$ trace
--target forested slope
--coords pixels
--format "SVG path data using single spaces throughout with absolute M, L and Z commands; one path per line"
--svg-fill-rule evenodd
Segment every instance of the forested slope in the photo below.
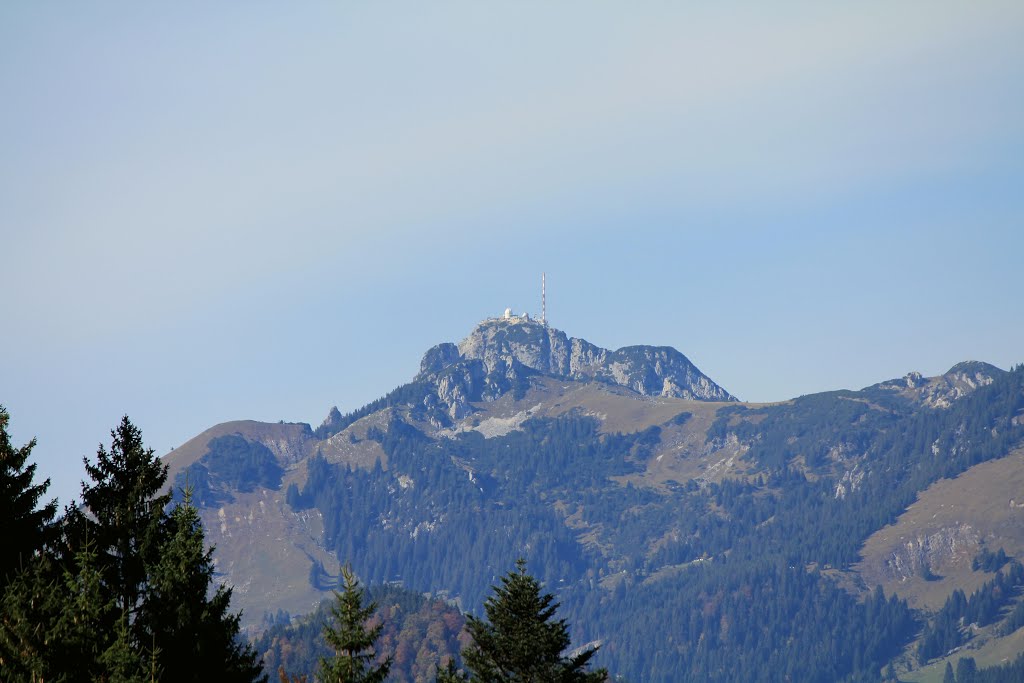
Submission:
M 941 617 L 910 607 L 890 581 L 886 592 L 863 580 L 862 550 L 869 536 L 894 523 L 928 486 L 1009 454 L 1024 440 L 1024 368 L 1003 372 L 967 363 L 933 380 L 910 376 L 857 391 L 829 392 L 774 405 L 712 404 L 637 396 L 632 405 L 656 404 L 662 421 L 637 430 L 609 431 L 606 425 L 624 423 L 608 410 L 626 398 L 576 402 L 570 411 L 559 409 L 560 397 L 582 385 L 564 379 L 559 389 L 540 376 L 524 372 L 494 401 L 470 402 L 462 421 L 440 420 L 428 409 L 433 385 L 420 383 L 348 416 L 335 415 L 302 446 L 311 455 L 286 464 L 279 478 L 261 450 L 222 438 L 193 463 L 209 474 L 211 517 L 235 480 L 271 493 L 279 516 L 316 521 L 318 549 L 334 560 L 311 555 L 305 579 L 313 590 L 330 588 L 338 563 L 349 562 L 367 584 L 400 583 L 408 590 L 444 595 L 467 612 L 478 613 L 491 586 L 519 555 L 562 603 L 575 643 L 603 642 L 594 662 L 633 681 L 873 680 L 918 667 L 942 653 L 919 645 Z M 1021 600 L 1013 582 L 991 628 L 997 628 Z M 247 460 L 251 474 L 231 466 L 225 452 Z M 999 539 L 990 533 L 977 539 L 972 556 Z M 670 470 L 694 475 L 673 480 L 651 474 Z

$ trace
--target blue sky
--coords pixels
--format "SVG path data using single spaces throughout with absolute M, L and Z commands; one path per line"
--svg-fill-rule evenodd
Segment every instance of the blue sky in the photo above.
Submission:
M 0 401 L 10 410 L 16 442 L 38 436 L 36 459 L 64 503 L 77 493 L 82 461 L 126 412 L 160 454 L 217 422 L 240 418 L 319 422 L 333 405 L 352 410 L 411 378 L 425 349 L 462 338 L 481 319 L 509 307 L 537 311 L 541 270 L 547 272 L 550 323 L 607 348 L 633 344 L 672 345 L 741 399 L 766 401 L 837 388 L 857 388 L 914 370 L 933 376 L 968 358 L 1005 367 L 1024 361 L 1021 269 L 1024 223 L 1024 5 L 1018 2 L 897 2 L 893 3 L 547 3 L 66 3 L 9 2 L 0 7 L 0 247 L 4 287 L 0 358 Z

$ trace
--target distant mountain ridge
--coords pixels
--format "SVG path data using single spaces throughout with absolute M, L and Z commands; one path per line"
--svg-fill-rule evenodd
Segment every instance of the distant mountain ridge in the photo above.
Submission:
M 970 592 L 991 579 L 990 571 L 972 567 L 983 553 L 1004 549 L 1010 558 L 1024 558 L 1018 467 L 1024 454 L 1024 366 L 1008 372 L 982 362 L 967 361 L 934 378 L 914 373 L 855 391 L 838 390 L 771 404 L 740 403 L 673 348 L 645 346 L 606 350 L 525 317 L 483 320 L 460 343 L 440 343 L 427 351 L 412 381 L 346 415 L 333 407 L 321 426 L 240 421 L 215 426 L 167 455 L 172 480 L 202 483 L 198 501 L 218 568 L 255 631 L 262 611 L 311 612 L 342 562 L 350 562 L 366 583 L 392 583 L 441 596 L 466 610 L 478 610 L 486 591 L 519 555 L 564 604 L 575 644 L 602 639 L 601 663 L 633 680 L 774 680 L 772 657 L 787 643 L 813 644 L 868 637 L 875 645 L 860 664 L 824 651 L 786 663 L 793 680 L 875 680 L 886 662 L 913 680 L 919 666 L 942 667 L 943 659 L 906 654 L 929 615 L 957 588 Z M 960 636 L 989 666 L 998 652 L 1024 652 L 1024 631 L 1006 636 L 998 622 Z M 793 610 L 800 617 L 779 621 L 764 616 Z M 1024 604 L 1024 596 L 1012 593 L 1004 609 Z M 770 634 L 750 645 L 746 633 Z

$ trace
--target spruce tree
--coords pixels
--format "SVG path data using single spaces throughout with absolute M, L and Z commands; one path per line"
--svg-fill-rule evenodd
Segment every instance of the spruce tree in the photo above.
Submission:
M 198 512 L 191 500 L 191 490 L 185 490 L 183 501 L 175 505 L 163 524 L 156 562 L 147 565 L 147 585 L 137 622 L 139 632 L 157 648 L 155 657 L 163 680 L 179 682 L 216 680 L 227 683 L 264 680 L 256 653 L 240 640 L 239 616 L 230 612 L 231 589 L 221 585 L 211 592 L 214 582 L 213 549 L 204 547 L 204 534 Z
M 945 667 L 943 679 L 943 683 L 956 683 L 956 679 L 954 673 L 951 663 L 948 660 Z
M 157 675 L 156 660 L 157 651 L 153 651 L 149 656 L 150 670 L 147 671 L 145 658 L 142 653 L 138 652 L 133 644 L 133 640 L 128 627 L 127 615 L 123 614 L 117 623 L 117 627 L 112 644 L 103 653 L 99 658 L 99 662 L 104 671 L 104 680 L 108 683 L 146 683 L 152 680 L 161 680 Z
M 102 681 L 128 683 L 144 681 L 266 681 L 253 649 L 239 640 L 239 617 L 229 612 L 230 588 L 213 589 L 212 550 L 206 550 L 200 518 L 187 493 L 184 501 L 168 513 L 169 494 L 160 494 L 167 477 L 165 466 L 142 443 L 140 432 L 125 417 L 113 434 L 110 452 L 100 446 L 96 464 L 85 461 L 92 484 L 82 486 L 86 509 L 69 507 L 61 521 L 59 542 L 32 556 L 30 564 L 16 573 L 0 597 L 0 678 L 5 683 L 51 680 L 67 683 Z
M 604 668 L 588 673 L 585 668 L 597 649 L 587 650 L 571 657 L 564 654 L 570 644 L 567 625 L 564 620 L 554 618 L 558 605 L 551 594 L 541 594 L 539 582 L 526 572 L 525 561 L 521 559 L 516 562 L 516 569 L 501 579 L 502 585 L 493 587 L 494 594 L 485 601 L 486 621 L 471 616 L 467 617 L 467 629 L 474 642 L 463 654 L 463 660 L 471 674 L 470 681 L 482 683 L 597 683 L 608 679 Z
M 55 621 L 60 611 L 62 601 L 58 584 L 53 578 L 54 572 L 48 557 L 38 557 L 32 560 L 30 565 L 13 574 L 0 599 L 0 669 L 5 683 L 16 683 L 51 679 L 47 644 L 48 625 Z
M 5 585 L 14 571 L 28 564 L 29 558 L 51 540 L 57 501 L 52 501 L 37 509 L 40 500 L 51 482 L 48 478 L 39 484 L 32 484 L 37 465 L 25 465 L 36 443 L 35 438 L 20 448 L 13 447 L 8 430 L 10 416 L 4 407 L 0 405 L 0 518 L 4 527 L 3 541 L 0 545 L 0 590 Z
M 964 657 L 958 659 L 956 671 L 956 677 L 957 683 L 975 683 L 978 673 L 977 667 L 974 658 L 970 657 Z
M 4 672 L 4 682 L 59 680 L 65 683 L 87 683 L 104 678 L 105 668 L 100 658 L 112 643 L 113 634 L 107 631 L 112 608 L 102 595 L 100 570 L 97 565 L 97 554 L 91 543 L 86 540 L 76 552 L 71 562 L 61 567 L 46 554 L 35 557 L 30 567 L 18 573 L 3 596 L 3 620 L 0 626 L 0 668 Z
M 342 592 L 334 591 L 335 602 L 330 611 L 330 617 L 324 627 L 324 640 L 335 655 L 331 658 L 321 658 L 317 679 L 323 683 L 378 683 L 386 679 L 392 659 L 388 657 L 375 666 L 374 644 L 381 632 L 382 624 L 368 629 L 365 624 L 377 608 L 373 602 L 363 608 L 364 592 L 350 567 L 346 565 L 342 570 Z
M 111 590 L 118 614 L 127 613 L 131 625 L 141 601 L 147 578 L 147 564 L 153 561 L 159 541 L 165 508 L 171 498 L 169 493 L 159 495 L 167 479 L 167 467 L 156 458 L 153 450 L 144 448 L 140 431 L 125 415 L 118 427 L 111 431 L 112 443 L 109 452 L 100 444 L 94 464 L 84 458 L 87 473 L 92 480 L 91 484 L 83 484 L 82 497 L 92 519 L 80 513 L 73 515 L 72 525 L 80 534 L 84 527 L 97 544 L 104 573 L 105 585 Z M 113 631 L 116 624 L 111 623 L 108 630 Z

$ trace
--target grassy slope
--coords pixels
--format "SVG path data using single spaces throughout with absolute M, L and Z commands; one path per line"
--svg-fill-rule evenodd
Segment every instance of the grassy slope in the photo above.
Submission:
M 863 560 L 857 568 L 867 585 L 881 584 L 887 593 L 894 592 L 906 599 L 912 606 L 933 611 L 939 609 L 955 588 L 962 588 L 968 595 L 992 576 L 971 570 L 971 561 L 978 551 L 978 546 L 966 547 L 956 555 L 956 560 L 934 568 L 941 579 L 928 581 L 916 576 L 900 580 L 887 575 L 882 569 L 885 560 L 894 550 L 920 536 L 932 534 L 945 528 L 967 525 L 976 530 L 984 545 L 992 551 L 1002 546 L 1013 557 L 1024 558 L 1024 494 L 1024 448 L 1006 457 L 977 465 L 955 479 L 938 481 L 920 494 L 917 501 L 894 524 L 879 530 L 866 541 L 861 552 Z
M 479 412 L 466 420 L 465 429 L 477 424 L 484 427 L 497 419 L 511 422 L 528 417 L 559 417 L 573 412 L 598 419 L 601 423 L 601 431 L 607 433 L 635 433 L 656 425 L 661 427 L 661 442 L 650 455 L 643 473 L 619 479 L 624 484 L 630 480 L 634 485 L 662 488 L 670 481 L 682 483 L 695 478 L 713 481 L 741 475 L 747 470 L 741 456 L 746 450 L 737 444 L 717 444 L 711 448 L 706 443 L 706 433 L 722 407 L 741 405 L 734 402 L 708 402 L 666 397 L 644 397 L 621 386 L 598 383 L 585 383 L 545 378 L 535 381 L 533 387 L 522 400 L 513 401 L 510 394 L 492 403 L 478 403 L 473 405 Z M 679 426 L 670 422 L 682 413 L 690 413 L 691 417 Z M 762 404 L 741 404 L 756 410 Z
M 940 659 L 922 668 L 900 673 L 899 677 L 901 681 L 917 683 L 942 683 L 946 662 L 951 663 L 955 672 L 957 665 L 957 661 L 962 657 L 974 657 L 979 669 L 1008 663 L 1024 652 L 1024 627 L 1006 637 L 989 640 L 980 647 L 965 647 L 945 658 Z
M 298 459 L 309 452 L 296 452 L 306 440 L 307 425 L 295 423 L 267 423 L 249 420 L 242 420 L 222 423 L 210 428 L 160 458 L 169 468 L 168 482 L 172 482 L 179 471 L 189 466 L 208 452 L 208 444 L 212 439 L 222 436 L 237 434 L 249 440 L 264 443 L 280 458 L 286 461 Z
M 216 548 L 214 556 L 218 572 L 234 589 L 232 608 L 243 612 L 242 627 L 252 627 L 259 624 L 265 611 L 285 610 L 295 614 L 307 613 L 323 599 L 324 593 L 310 585 L 308 578 L 313 559 L 319 560 L 329 572 L 338 573 L 337 560 L 321 546 L 322 521 L 317 510 L 295 513 L 285 502 L 285 493 L 289 484 L 303 485 L 306 479 L 306 457 L 314 452 L 318 444 L 303 424 L 233 421 L 214 426 L 164 456 L 163 461 L 169 466 L 169 482 L 173 482 L 175 475 L 207 453 L 207 445 L 213 438 L 233 434 L 267 445 L 286 469 L 280 490 L 258 489 L 251 493 L 235 493 L 233 501 L 216 508 L 205 508 L 200 511 L 208 543 Z M 341 461 L 347 454 L 355 465 L 368 463 L 371 468 L 380 446 L 374 442 L 364 441 L 349 448 L 346 433 L 337 437 L 346 446 L 336 449 L 325 443 L 325 457 Z M 363 434 L 366 428 L 357 423 L 350 428 Z
M 878 531 L 869 538 L 862 549 L 863 560 L 856 568 L 868 587 L 880 583 L 887 593 L 895 592 L 916 607 L 931 612 L 940 608 L 955 589 L 962 589 L 968 595 L 994 576 L 971 568 L 971 561 L 980 548 L 976 546 L 965 547 L 956 560 L 937 567 L 938 580 L 927 581 L 917 576 L 899 580 L 884 574 L 880 568 L 895 548 L 920 536 L 926 536 L 940 530 L 965 524 L 975 529 L 986 547 L 993 550 L 1003 546 L 1008 554 L 1019 559 L 1024 558 L 1024 488 L 1024 448 L 1003 458 L 977 465 L 954 479 L 937 482 L 920 494 L 917 501 L 892 525 Z M 924 667 L 900 672 L 900 679 L 922 683 L 941 683 L 947 660 L 955 667 L 959 657 L 974 657 L 979 667 L 993 666 L 1011 661 L 1024 651 L 1024 628 L 1002 638 L 993 637 L 994 626 L 988 626 L 959 650 Z M 907 648 L 902 665 L 917 666 L 913 659 L 915 643 Z

